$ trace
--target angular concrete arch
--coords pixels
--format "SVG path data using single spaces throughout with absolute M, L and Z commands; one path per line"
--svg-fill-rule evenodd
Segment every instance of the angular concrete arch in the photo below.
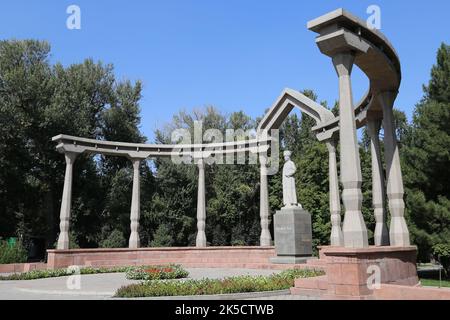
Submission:
M 338 125 L 338 121 L 331 111 L 321 105 L 298 91 L 286 87 L 261 121 L 258 127 L 258 132 L 265 132 L 265 134 L 270 134 L 271 130 L 278 129 L 294 107 L 298 107 L 301 111 L 315 120 L 316 126 L 312 129 L 319 141 L 325 141 L 329 154 L 329 203 L 332 228 L 330 241 L 332 246 L 342 246 L 344 241 L 341 225 L 341 213 L 338 178 L 336 152 L 337 137 Z M 260 205 L 260 215 L 267 220 L 269 213 L 267 183 L 261 183 L 261 203 L 266 205 Z M 261 178 L 266 175 L 265 167 L 261 166 Z M 266 198 L 262 198 L 264 194 Z M 327 127 L 331 124 L 330 128 Z
M 279 97 L 269 110 L 261 121 L 258 127 L 258 131 L 263 130 L 269 131 L 273 129 L 278 129 L 294 107 L 298 107 L 303 112 L 315 120 L 317 126 L 323 125 L 335 118 L 332 112 L 296 90 L 285 88 Z

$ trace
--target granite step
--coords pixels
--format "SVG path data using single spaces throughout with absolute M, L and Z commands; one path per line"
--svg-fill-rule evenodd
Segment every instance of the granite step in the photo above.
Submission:
M 327 263 L 325 259 L 309 259 L 307 262 L 308 265 L 313 266 L 319 266 L 321 267 L 326 266 Z
M 295 284 L 294 288 L 308 289 L 327 290 L 328 288 L 328 284 L 327 275 L 322 275 L 324 276 L 320 276 L 308 278 L 300 278 L 295 280 Z
M 321 297 L 326 294 L 328 289 L 328 285 L 327 276 L 323 274 L 323 276 L 296 279 L 294 287 L 290 289 L 292 295 L 297 295 L 309 297 Z

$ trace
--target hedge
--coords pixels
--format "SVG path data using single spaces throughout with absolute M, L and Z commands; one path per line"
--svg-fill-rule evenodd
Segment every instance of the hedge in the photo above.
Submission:
M 321 271 L 317 270 L 294 269 L 290 269 L 277 274 L 273 274 L 269 276 L 238 276 L 221 279 L 182 280 L 150 281 L 124 286 L 117 290 L 115 297 L 129 298 L 146 297 L 169 296 L 206 295 L 235 293 L 256 292 L 270 291 L 288 289 L 294 286 L 294 279 L 299 278 L 313 277 L 325 274 Z
M 27 261 L 27 252 L 20 241 L 12 245 L 7 243 L 7 241 L 3 240 L 0 237 L 0 264 L 23 263 Z
M 175 265 L 171 264 L 166 266 L 162 265 L 163 266 L 158 266 L 130 268 L 126 274 L 127 279 L 138 280 L 151 280 L 174 279 L 185 278 L 190 274 L 179 265 Z
M 113 273 L 126 273 L 128 279 L 138 279 L 131 277 L 137 275 L 142 270 L 154 270 L 156 269 L 161 270 L 158 274 L 159 279 L 174 279 L 183 276 L 187 276 L 188 272 L 181 268 L 181 266 L 175 265 L 169 265 L 165 266 L 145 266 L 109 267 L 111 268 L 103 267 L 96 268 L 92 267 L 84 267 L 80 268 L 80 275 L 92 274 Z M 72 268 L 68 269 L 40 270 L 35 270 L 27 272 L 8 275 L 0 275 L 0 280 L 30 280 L 46 278 L 61 277 L 75 274 L 76 270 Z M 166 268 L 170 268 L 177 271 L 175 272 L 167 272 Z

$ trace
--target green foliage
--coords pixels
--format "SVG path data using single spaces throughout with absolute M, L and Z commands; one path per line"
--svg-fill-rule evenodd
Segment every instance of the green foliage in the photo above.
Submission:
M 129 279 L 140 279 L 144 280 L 161 279 L 173 279 L 186 277 L 188 276 L 188 272 L 178 265 L 169 265 L 165 266 L 161 265 L 154 266 L 149 264 L 148 266 L 140 266 L 108 267 L 83 267 L 79 269 L 80 275 L 92 274 L 115 273 L 126 273 L 126 277 Z M 32 280 L 36 279 L 60 277 L 76 274 L 77 270 L 73 268 L 65 268 L 67 269 L 41 270 L 35 270 L 27 272 L 8 275 L 4 276 L 0 276 L 0 280 Z M 146 270 L 150 271 L 147 274 Z
M 126 273 L 126 278 L 133 280 L 151 280 L 174 279 L 185 278 L 190 274 L 186 270 L 181 267 L 183 266 L 178 265 L 170 264 L 172 265 L 150 266 L 152 267 L 146 266 L 138 267 L 134 268 L 130 268 Z
M 449 103 L 450 99 L 450 46 L 444 43 L 442 43 L 437 53 L 437 58 L 436 65 L 433 66 L 431 72 L 431 78 L 428 86 L 425 86 L 424 89 L 426 96 L 426 100 L 433 100 L 439 102 Z
M 59 209 L 65 169 L 64 158 L 56 152 L 51 137 L 61 133 L 84 137 L 142 143 L 145 139 L 139 131 L 141 86 L 140 81 L 133 84 L 128 81 L 120 82 L 115 79 L 113 67 L 91 59 L 65 67 L 58 63 L 50 64 L 50 45 L 46 42 L 31 40 L 9 40 L 0 42 L 0 204 L 2 210 L 0 217 L 0 235 L 6 236 L 17 235 L 26 240 L 32 236 L 46 237 L 48 243 L 54 244 L 59 228 Z M 106 207 L 107 201 L 116 199 L 128 192 L 130 180 L 123 177 L 130 174 L 130 164 L 128 159 L 109 157 L 105 158 L 83 155 L 77 158 L 74 170 L 73 200 L 71 219 L 71 227 L 80 245 L 84 247 L 95 247 L 102 240 L 101 229 L 105 226 L 123 231 L 126 227 L 125 221 L 129 216 L 129 200 L 121 198 L 122 206 L 113 203 Z M 143 162 L 142 173 L 147 176 L 149 171 L 147 164 Z M 153 180 L 144 178 L 143 183 L 152 184 Z M 144 185 L 146 189 L 152 191 L 151 187 Z
M 170 247 L 173 243 L 173 239 L 169 232 L 170 232 L 170 230 L 165 224 L 161 224 L 157 229 L 150 244 L 151 247 Z
M 433 253 L 437 258 L 438 260 L 442 265 L 448 277 L 450 274 L 450 244 L 446 244 L 440 243 L 433 246 Z
M 126 247 L 127 243 L 127 242 L 122 232 L 118 230 L 113 230 L 104 240 L 100 242 L 100 247 L 103 248 L 122 248 Z
M 450 281 L 448 280 L 444 280 L 440 281 L 436 279 L 425 279 L 421 278 L 420 281 L 420 282 L 422 286 L 435 287 L 441 287 L 450 288 Z
M 23 245 L 20 241 L 13 244 L 8 244 L 8 242 L 3 240 L 0 237 L 0 264 L 23 263 L 27 261 L 27 252 Z
M 4 276 L 0 276 L 0 280 L 32 280 L 46 278 L 50 278 L 67 276 L 75 274 L 78 271 L 74 268 L 65 268 L 67 269 L 41 270 L 35 270 L 27 272 L 21 273 L 16 273 L 9 275 Z M 117 273 L 127 273 L 131 272 L 136 269 L 147 269 L 158 268 L 162 266 L 144 266 L 134 267 L 125 266 L 123 267 L 83 267 L 79 269 L 79 274 L 83 275 L 90 274 Z
M 424 87 L 425 95 L 421 102 L 416 105 L 412 124 L 406 131 L 401 150 L 406 197 L 407 216 L 413 241 L 419 248 L 419 261 L 428 262 L 430 258 L 439 259 L 439 254 L 443 254 L 442 248 L 450 246 L 450 186 L 448 182 L 450 178 L 450 129 L 448 123 L 450 123 L 449 77 L 450 54 L 450 47 L 443 43 L 438 51 L 436 64 L 432 68 L 430 80 L 428 86 Z M 441 257 L 445 260 L 445 254 Z
M 246 276 L 230 277 L 223 279 L 208 279 L 177 281 L 173 280 L 169 281 L 153 281 L 121 287 L 115 294 L 116 297 L 130 298 L 143 297 L 166 296 L 206 295 L 251 292 L 273 291 L 287 289 L 293 286 L 295 279 L 300 278 L 313 277 L 323 275 L 323 271 L 294 269 L 284 271 L 278 274 L 274 274 L 269 276 Z

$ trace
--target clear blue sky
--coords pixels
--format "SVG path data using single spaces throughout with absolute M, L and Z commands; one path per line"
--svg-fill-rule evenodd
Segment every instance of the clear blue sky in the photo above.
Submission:
M 254 117 L 262 114 L 265 108 L 269 107 L 285 87 L 299 90 L 307 88 L 313 89 L 321 100 L 326 100 L 331 104 L 336 100 L 338 84 L 330 59 L 320 53 L 314 42 L 315 34 L 306 29 L 306 22 L 341 6 L 365 20 L 368 16 L 365 9 L 372 4 L 381 6 L 381 30 L 396 48 L 402 63 L 403 79 L 396 105 L 411 118 L 414 106 L 422 96 L 422 85 L 428 81 L 430 69 L 435 60 L 436 51 L 441 42 L 450 42 L 449 31 L 450 0 L 413 1 L 391 0 L 306 1 L 266 0 L 175 0 L 163 1 L 49 0 L 31 1 L 2 1 L 0 12 L 0 38 L 34 38 L 48 40 L 52 46 L 52 61 L 59 61 L 66 65 L 79 62 L 88 57 L 114 64 L 118 79 L 142 80 L 144 86 L 142 104 L 142 130 L 151 141 L 154 130 L 170 120 L 173 114 L 182 109 L 188 109 L 213 104 L 225 113 L 241 110 Z M 66 9 L 71 3 L 80 6 L 82 14 L 82 30 L 68 30 L 66 26 Z M 357 69 L 353 74 L 355 102 L 367 89 L 367 80 Z

